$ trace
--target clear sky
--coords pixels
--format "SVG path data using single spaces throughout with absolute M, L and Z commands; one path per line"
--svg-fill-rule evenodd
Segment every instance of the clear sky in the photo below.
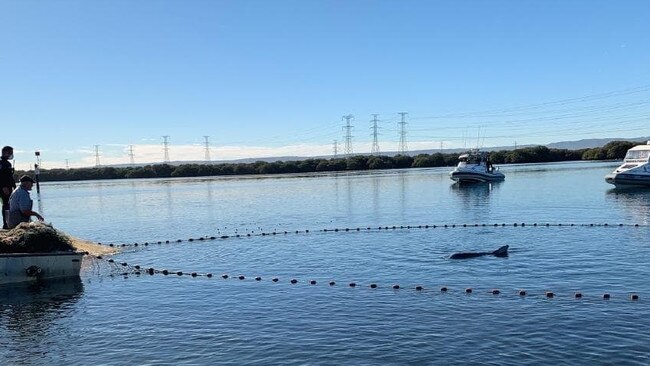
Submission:
M 93 145 L 100 145 L 102 164 L 128 162 L 126 147 L 134 144 L 135 162 L 162 161 L 161 135 L 171 135 L 171 160 L 203 159 L 202 136 L 210 135 L 212 160 L 267 156 L 332 154 L 332 140 L 343 140 L 341 115 L 354 114 L 354 152 L 370 152 L 371 113 L 380 114 L 380 150 L 396 151 L 399 136 L 397 112 L 408 112 L 407 138 L 410 149 L 473 146 L 478 142 L 483 146 L 541 143 L 596 137 L 650 136 L 650 1 L 379 1 L 375 0 L 337 1 L 261 1 L 61 0 L 54 1 L 0 0 L 0 121 L 3 125 L 0 143 L 15 146 L 17 167 L 23 169 L 33 161 L 33 150 L 41 149 L 45 167 L 61 167 L 68 158 L 71 166 L 94 165 Z

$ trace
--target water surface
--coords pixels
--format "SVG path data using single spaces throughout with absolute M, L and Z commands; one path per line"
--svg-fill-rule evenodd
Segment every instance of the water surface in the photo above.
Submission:
M 117 261 L 170 270 L 247 276 L 245 280 L 181 276 L 117 276 L 105 262 L 88 263 L 80 280 L 51 283 L 35 287 L 0 289 L 0 360 L 4 364 L 394 364 L 577 364 L 648 364 L 650 338 L 648 265 L 649 259 L 650 190 L 613 190 L 603 178 L 616 164 L 588 162 L 505 166 L 506 182 L 494 185 L 456 186 L 449 180 L 446 168 L 287 176 L 72 182 L 44 184 L 37 205 L 49 222 L 73 235 L 105 243 L 138 243 L 252 233 L 246 238 L 131 247 L 115 257 Z M 489 257 L 451 262 L 449 255 L 458 251 L 487 251 L 508 243 L 512 254 L 506 259 Z M 487 224 L 480 227 L 357 231 L 357 227 Z M 353 228 L 352 232 L 317 232 L 325 228 Z M 275 236 L 255 236 L 262 231 L 283 233 Z M 585 295 L 581 301 L 572 297 L 577 290 Z M 630 293 L 640 294 L 640 301 L 630 301 Z M 604 292 L 613 294 L 610 301 L 601 300 Z M 552 300 L 544 296 L 548 290 L 557 294 Z M 495 288 L 502 290 L 500 296 L 488 293 Z M 528 296 L 520 297 L 517 290 L 526 289 Z M 466 287 L 474 288 L 471 296 L 464 293 Z M 618 227 L 618 223 L 642 225 Z

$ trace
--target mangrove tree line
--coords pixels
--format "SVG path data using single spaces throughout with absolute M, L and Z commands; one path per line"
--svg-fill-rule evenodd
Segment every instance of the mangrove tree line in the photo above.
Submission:
M 177 165 L 157 164 L 135 167 L 103 167 L 41 170 L 40 181 L 56 181 L 114 179 L 188 177 L 265 174 L 278 174 L 389 169 L 436 167 L 452 166 L 457 163 L 458 153 L 435 153 L 431 154 L 384 156 L 357 155 L 343 158 L 321 159 L 308 159 L 296 161 L 281 161 L 271 162 L 259 161 L 252 163 L 186 164 Z M 490 152 L 490 158 L 494 164 L 535 163 L 586 160 L 622 159 L 628 149 L 641 143 L 626 141 L 613 141 L 599 148 L 573 150 L 563 149 L 556 149 L 540 146 Z M 16 172 L 17 176 L 23 174 L 33 174 L 33 172 Z

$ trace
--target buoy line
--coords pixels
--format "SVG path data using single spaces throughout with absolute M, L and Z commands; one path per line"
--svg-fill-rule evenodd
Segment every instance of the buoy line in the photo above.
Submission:
M 631 301 L 640 301 L 639 292 L 632 292 L 612 294 L 611 292 L 603 292 L 599 295 L 592 294 L 588 295 L 580 291 L 569 294 L 561 294 L 551 291 L 528 291 L 524 289 L 515 289 L 503 290 L 498 288 L 484 289 L 478 289 L 470 287 L 462 288 L 453 288 L 446 286 L 437 287 L 433 286 L 416 285 L 404 286 L 395 283 L 387 285 L 372 282 L 368 283 L 350 282 L 339 282 L 331 280 L 322 282 L 322 286 L 330 287 L 341 286 L 352 288 L 364 288 L 372 290 L 387 289 L 394 291 L 414 291 L 418 293 L 460 294 L 467 295 L 487 295 L 504 297 L 559 299 L 572 299 L 576 300 L 597 299 L 608 301 L 614 299 L 627 299 Z M 263 282 L 263 281 L 281 284 L 317 286 L 321 283 L 316 279 L 304 280 L 293 277 L 289 279 L 282 279 L 278 276 L 263 278 L 259 276 L 252 276 L 223 274 L 216 276 L 208 272 L 190 272 L 175 270 L 159 269 L 137 265 L 133 265 L 126 262 L 120 262 L 100 256 L 95 256 L 96 259 L 106 261 L 114 272 L 108 275 L 112 277 L 116 275 L 127 278 L 134 276 L 139 277 L 145 275 L 153 276 L 157 275 L 165 277 L 204 277 L 209 279 L 216 278 L 223 280 L 229 280 Z
M 322 233 L 340 233 L 363 232 L 381 232 L 403 230 L 421 230 L 471 228 L 564 228 L 645 228 L 650 227 L 650 224 L 636 224 L 582 223 L 515 223 L 469 224 L 465 223 L 463 224 L 439 224 L 374 226 L 335 228 L 324 228 L 316 230 L 311 229 L 299 230 L 268 231 L 240 233 L 225 235 L 202 236 L 186 239 L 164 240 L 128 243 L 98 243 L 98 244 L 113 247 L 145 247 L 151 245 L 157 245 L 201 241 L 210 241 L 232 239 L 238 239 L 256 237 L 273 237 L 290 235 Z

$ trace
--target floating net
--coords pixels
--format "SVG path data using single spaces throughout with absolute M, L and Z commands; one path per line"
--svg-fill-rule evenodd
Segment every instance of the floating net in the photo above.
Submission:
M 9 230 L 0 231 L 0 253 L 46 253 L 62 251 L 73 251 L 76 249 L 73 245 L 72 239 L 65 234 L 55 229 L 50 225 L 38 222 L 31 222 L 27 223 L 22 223 L 13 229 Z

